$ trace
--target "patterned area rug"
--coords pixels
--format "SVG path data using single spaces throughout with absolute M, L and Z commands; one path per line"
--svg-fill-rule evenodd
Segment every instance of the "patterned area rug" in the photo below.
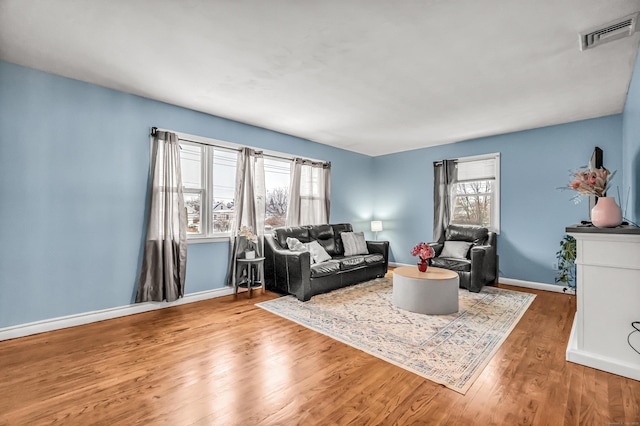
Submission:
M 257 306 L 389 362 L 463 394 L 467 391 L 515 326 L 535 298 L 533 294 L 488 287 L 484 287 L 480 293 L 472 293 L 460 288 L 459 295 L 460 312 L 448 315 L 421 315 L 397 308 L 391 303 L 392 289 L 392 278 L 381 278 L 313 297 L 309 302 L 300 302 L 293 296 L 287 296 L 257 304 Z

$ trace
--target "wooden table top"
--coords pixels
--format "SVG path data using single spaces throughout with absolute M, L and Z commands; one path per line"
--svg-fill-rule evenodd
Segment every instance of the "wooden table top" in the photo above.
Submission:
M 450 279 L 454 278 L 458 276 L 456 272 L 446 269 L 429 266 L 426 272 L 420 272 L 416 266 L 401 266 L 403 267 L 398 267 L 393 270 L 393 273 L 400 275 L 407 278 L 422 279 L 435 280 L 441 280 Z

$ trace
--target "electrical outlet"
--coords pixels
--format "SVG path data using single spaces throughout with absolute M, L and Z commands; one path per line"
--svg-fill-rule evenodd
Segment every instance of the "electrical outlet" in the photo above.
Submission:
M 556 271 L 558 270 L 558 264 L 557 262 L 553 262 L 552 265 L 552 269 Z

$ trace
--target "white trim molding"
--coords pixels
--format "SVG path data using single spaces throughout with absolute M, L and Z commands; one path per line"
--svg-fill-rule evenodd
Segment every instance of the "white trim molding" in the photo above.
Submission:
M 414 264 L 409 264 L 393 262 L 389 262 L 388 265 L 392 267 L 410 266 L 417 266 Z
M 534 289 L 555 292 L 576 295 L 575 287 L 570 287 L 566 286 L 535 282 L 509 278 L 499 277 L 498 282 L 502 284 Z M 406 266 L 416 266 L 411 264 L 393 262 L 389 262 L 389 266 L 395 267 Z
M 234 289 L 230 287 L 226 287 L 218 289 L 210 290 L 189 294 L 173 302 L 148 302 L 132 304 L 128 305 L 83 313 L 60 317 L 3 328 L 0 328 L 0 341 L 71 327 L 125 316 L 149 311 L 171 307 L 229 295 L 234 293 Z
M 576 295 L 575 287 L 570 287 L 566 286 L 543 283 L 522 280 L 507 278 L 499 277 L 498 282 L 502 284 L 534 289 L 555 292 Z M 411 264 L 393 262 L 389 262 L 389 266 L 395 267 L 406 266 L 416 266 Z
M 535 282 L 501 277 L 498 280 L 500 284 L 503 284 L 521 287 L 547 291 L 563 293 L 570 294 L 575 294 L 575 287 L 570 287 L 566 286 Z

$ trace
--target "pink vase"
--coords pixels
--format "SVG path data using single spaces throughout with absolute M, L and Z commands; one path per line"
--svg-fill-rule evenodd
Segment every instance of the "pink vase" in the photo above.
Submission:
M 599 197 L 596 205 L 591 209 L 591 219 L 593 224 L 597 227 L 614 227 L 620 225 L 622 222 L 622 217 L 621 208 L 616 203 L 614 197 Z

